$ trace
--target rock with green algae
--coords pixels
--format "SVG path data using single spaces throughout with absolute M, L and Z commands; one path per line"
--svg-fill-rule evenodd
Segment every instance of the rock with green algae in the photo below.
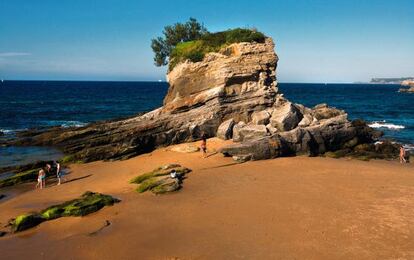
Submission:
M 52 206 L 45 209 L 39 212 L 24 214 L 20 215 L 14 219 L 12 219 L 9 223 L 12 232 L 19 232 L 36 226 L 45 221 L 51 220 L 62 217 L 75 216 L 84 216 L 97 211 L 106 206 L 110 206 L 121 201 L 112 197 L 113 196 L 88 191 L 84 193 L 81 197 L 61 204 Z
M 22 172 L 16 174 L 4 179 L 0 180 L 0 188 L 4 187 L 11 186 L 22 183 L 26 182 L 35 181 L 37 178 L 39 169 L 36 168 L 36 169 L 29 170 Z
M 148 191 L 150 191 L 155 194 L 163 194 L 179 190 L 182 186 L 182 181 L 187 173 L 191 172 L 191 170 L 182 166 L 178 164 L 169 164 L 164 166 L 159 167 L 150 172 L 140 175 L 132 179 L 130 183 L 140 184 L 139 185 L 136 190 L 137 192 L 142 193 Z M 174 169 L 176 173 L 176 178 L 171 178 L 170 174 Z
M 4 167 L 0 168 L 0 174 L 8 174 L 6 175 L 12 174 L 12 175 L 2 179 L 0 179 L 0 188 L 19 184 L 28 182 L 32 182 L 37 181 L 38 175 L 39 170 L 46 166 L 46 164 L 53 165 L 53 161 L 36 161 L 38 162 L 22 165 L 16 166 Z M 55 168 L 52 167 L 52 171 L 46 173 L 47 178 L 50 176 L 55 177 L 56 175 Z M 64 169 L 67 163 L 62 160 L 68 156 L 66 156 L 60 161 L 61 169 Z M 75 161 L 76 164 L 80 162 Z

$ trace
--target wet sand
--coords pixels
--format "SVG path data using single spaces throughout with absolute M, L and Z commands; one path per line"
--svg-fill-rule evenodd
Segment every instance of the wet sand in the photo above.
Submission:
M 0 223 L 2 228 L 11 217 L 77 197 L 87 190 L 108 194 L 120 198 L 122 202 L 85 217 L 68 217 L 46 222 L 30 230 L 0 238 L 0 259 L 214 259 L 414 259 L 414 165 L 401 165 L 397 162 L 381 161 L 364 162 L 355 160 L 301 157 L 283 158 L 238 164 L 220 154 L 214 154 L 203 160 L 200 153 L 187 154 L 174 152 L 165 148 L 121 162 L 98 162 L 71 166 L 70 181 L 60 186 L 50 186 L 45 189 L 11 193 L 11 197 L 6 200 L 0 200 Z M 139 194 L 133 190 L 137 187 L 127 182 L 133 177 L 166 163 L 179 163 L 193 170 L 185 181 L 182 190 L 172 194 L 156 196 L 149 193 Z M 218 149 L 224 142 L 214 139 L 209 141 L 209 149 Z

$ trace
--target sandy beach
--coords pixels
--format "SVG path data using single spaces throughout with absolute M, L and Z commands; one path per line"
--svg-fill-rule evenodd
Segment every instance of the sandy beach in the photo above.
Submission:
M 1 259 L 219 259 L 414 259 L 414 165 L 402 165 L 394 161 L 364 161 L 315 157 L 295 157 L 249 162 L 241 164 L 213 152 L 227 142 L 215 138 L 209 140 L 209 148 L 213 153 L 203 160 L 200 153 L 178 153 L 165 148 L 124 161 L 87 163 L 71 165 L 70 181 L 58 187 L 51 183 L 45 190 L 31 190 L 29 185 L 15 187 L 9 198 L 0 202 L 0 222 L 3 227 L 9 219 L 19 214 L 36 210 L 77 197 L 87 190 L 108 194 L 120 198 L 122 202 L 84 217 L 68 217 L 46 222 L 30 230 L 0 238 Z M 132 178 L 167 163 L 178 163 L 193 170 L 184 182 L 183 189 L 175 193 L 157 196 L 150 193 L 139 194 L 133 190 L 137 187 L 127 182 Z

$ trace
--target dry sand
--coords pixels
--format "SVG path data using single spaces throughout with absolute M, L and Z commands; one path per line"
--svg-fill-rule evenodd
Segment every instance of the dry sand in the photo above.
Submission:
M 28 190 L 28 184 L 9 192 L 10 198 L 0 202 L 0 223 L 3 227 L 11 217 L 33 210 L 37 210 L 77 197 L 87 190 L 109 194 L 119 198 L 122 202 L 85 217 L 69 217 L 46 222 L 30 230 L 0 238 L 0 259 L 232 259 L 236 258 L 253 259 L 414 259 L 414 165 L 401 165 L 396 162 L 382 161 L 363 162 L 355 160 L 299 157 L 285 158 L 236 164 L 231 158 L 225 158 L 220 154 L 214 154 L 204 160 L 199 153 L 186 154 L 169 151 L 164 148 L 126 161 L 116 162 L 98 162 L 71 166 L 72 172 L 68 177 L 73 180 L 60 186 L 50 186 L 43 190 Z M 194 170 L 188 176 L 181 191 L 172 194 L 156 196 L 149 193 L 139 194 L 134 191 L 136 186 L 128 183 L 131 178 L 166 163 L 179 163 Z M 213 138 L 209 143 L 210 148 L 218 148 L 223 142 Z M 107 220 L 112 224 L 102 229 Z

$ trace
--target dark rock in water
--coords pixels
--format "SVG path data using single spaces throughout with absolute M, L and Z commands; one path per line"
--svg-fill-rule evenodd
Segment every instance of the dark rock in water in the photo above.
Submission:
M 402 86 L 406 86 L 409 88 L 401 88 L 400 87 L 399 92 L 408 93 L 414 93 L 414 80 L 404 80 L 401 84 Z
M 0 131 L 0 136 L 4 136 L 6 134 L 2 131 Z
M 386 141 L 375 144 L 370 143 L 360 144 L 355 146 L 351 148 L 344 148 L 339 150 L 327 152 L 323 156 L 334 158 L 339 158 L 346 157 L 353 158 L 361 160 L 368 161 L 372 159 L 383 159 L 390 160 L 398 158 L 399 154 L 399 149 L 400 145 L 389 141 Z
M 148 190 L 155 194 L 162 194 L 179 190 L 181 188 L 182 182 L 185 177 L 191 170 L 187 168 L 181 166 L 177 164 L 169 164 L 155 169 L 151 172 L 140 175 L 131 180 L 130 183 L 139 184 L 136 192 L 142 193 Z M 169 175 L 174 171 L 176 176 L 173 177 Z
M 411 88 L 401 88 L 400 87 L 399 92 L 406 93 L 414 93 L 414 87 L 409 87 Z
M 51 164 L 54 162 L 52 161 L 38 161 L 38 162 L 26 164 L 24 165 L 12 166 L 0 168 L 0 174 L 6 172 L 13 172 L 15 173 L 22 172 L 30 170 L 37 168 L 38 169 L 45 166 L 47 164 Z
M 0 194 L 0 200 L 6 197 L 6 195 L 2 194 Z
M 9 224 L 11 227 L 12 232 L 19 232 L 33 227 L 38 225 L 43 222 L 46 221 L 62 217 L 73 216 L 84 216 L 97 211 L 106 206 L 110 206 L 117 202 L 121 201 L 108 195 L 98 193 L 90 192 L 85 192 L 80 198 L 76 199 L 57 205 L 51 206 L 46 209 L 39 212 L 30 213 L 21 215 L 10 221 Z

